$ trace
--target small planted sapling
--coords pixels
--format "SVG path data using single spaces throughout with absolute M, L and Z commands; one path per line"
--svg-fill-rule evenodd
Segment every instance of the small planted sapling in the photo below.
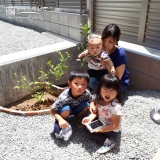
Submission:
M 26 85 L 26 76 L 21 76 L 18 80 L 18 76 L 17 73 L 12 74 L 17 78 L 17 81 L 18 85 L 14 86 L 13 90 L 14 89 L 28 89 L 31 93 L 35 92 L 36 93 L 32 94 L 32 97 L 37 99 L 39 102 L 43 102 L 46 100 L 43 98 L 44 92 L 44 90 L 49 93 L 50 93 L 54 94 L 54 90 L 52 89 L 53 83 L 49 81 L 49 76 L 52 76 L 53 79 L 57 80 L 61 79 L 65 71 L 67 70 L 68 66 L 66 66 L 65 62 L 67 61 L 70 56 L 71 55 L 67 52 L 66 51 L 64 55 L 59 51 L 56 51 L 56 52 L 59 56 L 59 62 L 55 67 L 50 60 L 47 64 L 49 68 L 47 72 L 47 73 L 41 70 L 38 72 L 41 74 L 37 81 L 30 82 L 30 83 Z
M 81 29 L 80 33 L 82 34 L 83 38 L 83 42 L 78 44 L 78 50 L 81 52 L 85 51 L 87 47 L 89 37 L 90 33 L 90 31 L 92 23 L 91 22 L 87 22 L 89 23 L 82 25 L 81 23 L 80 26 L 80 31 Z M 81 61 L 80 59 L 81 63 L 82 66 L 86 64 L 85 60 L 85 56 L 84 59 L 83 57 Z

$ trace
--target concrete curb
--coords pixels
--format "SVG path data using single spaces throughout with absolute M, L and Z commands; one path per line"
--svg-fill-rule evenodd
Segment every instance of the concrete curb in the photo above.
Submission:
M 14 110 L 2 107 L 1 105 L 0 107 L 0 112 L 3 112 L 14 115 L 29 116 L 41 115 L 50 114 L 50 112 L 51 114 L 50 109 L 43 110 L 31 111 L 24 111 Z

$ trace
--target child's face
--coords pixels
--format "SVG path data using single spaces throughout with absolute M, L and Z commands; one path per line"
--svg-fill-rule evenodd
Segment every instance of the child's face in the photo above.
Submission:
M 117 45 L 116 39 L 115 41 L 112 36 L 110 37 L 109 37 L 103 40 L 103 44 L 104 48 L 103 48 L 106 52 L 111 53 L 112 53 L 115 47 L 115 45 Z
M 76 98 L 82 94 L 87 88 L 88 87 L 88 83 L 86 79 L 84 78 L 75 78 L 71 81 L 72 82 L 68 81 L 68 84 L 71 89 L 72 96 Z
M 101 87 L 101 95 L 102 97 L 106 103 L 107 104 L 109 104 L 112 100 L 116 98 L 117 94 L 117 91 L 111 88 Z
M 96 56 L 100 54 L 102 50 L 102 43 L 101 39 L 92 39 L 92 40 L 88 42 L 88 47 L 87 48 L 89 52 L 92 56 Z

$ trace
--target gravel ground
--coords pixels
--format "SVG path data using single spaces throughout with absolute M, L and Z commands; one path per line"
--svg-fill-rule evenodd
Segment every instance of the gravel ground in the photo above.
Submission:
M 20 26 L 5 22 L 0 20 L 0 56 L 14 53 L 20 51 L 36 48 L 41 47 L 48 45 L 52 45 L 52 44 L 61 42 L 66 40 L 64 40 L 59 38 L 46 32 L 42 32 L 37 30 L 24 27 Z
M 73 128 L 73 134 L 70 139 L 70 140 L 66 142 L 55 138 L 52 133 L 53 129 L 54 118 L 50 115 L 40 116 L 27 117 L 10 115 L 5 113 L 0 112 L 0 160 L 23 160 L 21 159 L 30 160 L 151 160 L 154 156 L 160 146 L 160 126 L 156 124 L 150 119 L 149 114 L 152 108 L 154 108 L 157 102 L 160 98 L 160 92 L 150 91 L 130 91 L 126 94 L 128 95 L 128 99 L 126 99 L 123 111 L 122 122 L 122 129 L 121 136 L 116 137 L 116 147 L 107 153 L 100 155 L 94 152 L 101 146 L 99 144 L 87 138 L 81 129 L 77 129 L 74 122 L 71 123 Z

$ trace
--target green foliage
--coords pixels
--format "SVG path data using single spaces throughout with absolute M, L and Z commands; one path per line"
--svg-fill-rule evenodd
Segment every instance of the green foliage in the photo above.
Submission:
M 81 23 L 80 25 L 81 29 L 80 33 L 82 34 L 84 38 L 82 43 L 79 43 L 78 48 L 79 51 L 82 52 L 86 50 L 88 42 L 88 39 L 90 34 L 91 24 L 92 26 L 91 22 L 87 22 L 89 23 L 82 25 Z M 82 57 L 81 64 L 82 66 L 87 63 L 85 61 L 85 56 L 83 59 Z
M 59 57 L 60 63 L 55 66 L 53 65 L 52 64 L 50 60 L 47 64 L 49 65 L 50 69 L 49 70 L 49 74 L 50 74 L 55 78 L 53 79 L 59 80 L 62 76 L 68 67 L 68 66 L 65 65 L 65 61 L 70 57 L 70 55 L 67 51 L 65 54 L 66 54 L 65 57 L 62 53 L 61 55 L 61 52 L 57 51 L 57 55 L 58 54 L 60 58 Z
M 30 83 L 26 85 L 26 76 L 22 76 L 19 78 L 16 72 L 15 74 L 14 72 L 13 76 L 18 79 L 17 80 L 18 85 L 13 87 L 13 89 L 28 89 L 31 93 L 35 92 L 34 94 L 32 94 L 32 97 L 37 99 L 39 102 L 43 102 L 46 100 L 43 98 L 42 97 L 44 93 L 43 91 L 38 92 L 38 91 L 37 90 L 45 89 L 47 92 L 52 93 L 54 92 L 51 90 L 52 84 L 48 79 L 50 74 L 53 78 L 53 79 L 57 80 L 61 79 L 61 78 L 68 67 L 68 66 L 65 65 L 65 63 L 68 59 L 70 56 L 70 55 L 67 51 L 64 56 L 60 51 L 56 51 L 56 52 L 59 56 L 59 61 L 60 61 L 55 67 L 50 60 L 47 64 L 49 67 L 49 69 L 47 73 L 41 70 L 39 71 L 41 75 L 40 76 L 37 81 L 31 82 Z
M 40 102 L 44 102 L 46 100 L 42 97 L 44 94 L 44 92 L 39 92 L 37 91 L 36 93 L 31 95 L 33 99 L 34 98 L 36 99 Z
M 13 89 L 22 89 L 29 88 L 25 85 L 26 77 L 25 76 L 21 76 L 21 77 L 18 81 L 17 79 L 17 83 L 19 83 L 19 85 L 14 87 Z M 13 73 L 13 76 L 16 77 L 18 76 L 17 73 Z
M 92 22 L 87 22 L 89 23 L 82 25 L 81 23 L 80 25 L 81 29 L 80 33 L 83 35 L 84 39 L 83 38 L 83 43 L 79 43 L 78 50 L 82 52 L 86 50 L 88 41 L 88 37 L 90 34 L 90 29 L 92 24 L 90 23 Z

